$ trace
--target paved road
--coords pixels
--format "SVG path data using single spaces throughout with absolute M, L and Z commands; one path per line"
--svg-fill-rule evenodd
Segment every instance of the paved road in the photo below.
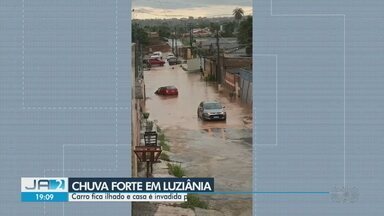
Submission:
M 171 151 L 170 155 L 173 160 L 182 162 L 182 166 L 186 169 L 187 175 L 193 177 L 215 177 L 215 191 L 251 191 L 252 181 L 252 130 L 250 126 L 245 124 L 243 120 L 250 116 L 250 110 L 235 101 L 231 102 L 227 96 L 217 92 L 215 86 L 200 80 L 200 74 L 186 72 L 179 66 L 170 67 L 167 63 L 164 67 L 155 67 L 145 73 L 146 92 L 147 96 L 146 106 L 150 114 L 150 118 L 158 121 L 158 125 L 164 130 L 167 137 L 170 141 Z M 222 196 L 216 195 L 212 197 L 202 197 L 211 200 L 210 204 L 217 210 L 233 215 L 237 214 L 251 215 L 251 199 L 244 199 L 244 196 Z M 227 109 L 227 122 L 204 122 L 197 118 L 197 107 L 199 102 L 207 99 L 214 99 L 222 102 Z M 179 97 L 167 97 L 155 95 L 154 92 L 159 86 L 174 85 L 179 89 Z

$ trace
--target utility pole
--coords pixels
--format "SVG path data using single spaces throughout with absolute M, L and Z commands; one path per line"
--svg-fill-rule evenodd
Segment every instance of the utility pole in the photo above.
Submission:
M 192 32 L 192 26 L 193 25 L 189 24 L 190 38 L 190 46 L 192 49 L 192 43 L 193 39 Z
M 192 58 L 194 57 L 193 50 L 193 38 L 192 31 L 193 27 L 192 29 L 192 25 L 190 22 L 188 25 L 189 29 L 190 43 L 190 49 Z
M 141 43 L 140 42 L 139 49 L 140 47 L 139 52 L 139 64 L 140 78 L 144 79 L 143 63 L 143 56 L 142 47 L 143 47 Z
M 175 37 L 176 36 L 172 35 L 172 53 L 174 53 L 174 41 Z
M 175 47 L 176 51 L 175 54 L 177 58 L 178 56 L 178 51 L 177 42 L 178 44 L 177 37 L 177 31 L 175 26 Z
M 139 74 L 139 62 L 140 64 L 139 59 L 139 47 L 140 43 L 138 39 L 136 40 L 135 49 L 135 79 L 137 79 Z
M 220 54 L 219 37 L 219 30 L 217 30 L 216 33 L 216 37 L 217 53 L 216 70 L 216 79 L 219 83 L 220 84 L 221 84 L 221 80 L 220 65 Z

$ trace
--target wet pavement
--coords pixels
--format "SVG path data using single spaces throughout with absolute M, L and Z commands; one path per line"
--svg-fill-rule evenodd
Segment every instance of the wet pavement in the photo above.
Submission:
M 241 106 L 240 102 L 231 102 L 229 97 L 225 97 L 217 92 L 217 89 L 214 84 L 200 80 L 200 73 L 185 72 L 179 65 L 173 66 L 166 64 L 162 67 L 152 67 L 150 71 L 145 71 L 144 76 L 146 88 L 146 96 L 147 98 L 146 105 L 151 114 L 150 118 L 158 120 L 163 127 L 168 127 L 179 126 L 185 129 L 195 129 L 210 128 L 214 127 L 219 128 L 225 128 L 229 127 L 234 128 L 240 128 L 244 127 L 243 118 L 250 115 L 251 111 L 249 108 Z M 197 115 L 197 107 L 200 101 L 212 99 L 220 101 L 225 107 L 228 117 L 226 122 L 203 122 L 198 120 Z M 168 85 L 174 85 L 178 88 L 179 94 L 178 96 L 159 96 L 154 93 L 159 87 Z
M 180 162 L 189 177 L 215 177 L 215 191 L 227 192 L 252 191 L 252 133 L 251 124 L 243 119 L 249 119 L 252 110 L 245 107 L 238 101 L 231 100 L 225 93 L 219 93 L 215 85 L 201 80 L 200 73 L 185 72 L 179 65 L 173 67 L 165 63 L 165 67 L 154 67 L 144 73 L 146 88 L 146 108 L 150 115 L 150 119 L 157 120 L 158 124 L 164 131 L 171 147 L 169 155 L 173 161 Z M 251 196 L 237 195 L 217 195 L 209 196 L 205 195 L 200 198 L 207 200 L 212 209 L 218 210 L 225 215 L 251 215 L 252 209 L 252 203 Z M 197 106 L 202 100 L 218 100 L 224 105 L 227 113 L 227 121 L 206 122 L 197 118 Z M 154 93 L 159 86 L 174 85 L 179 89 L 179 96 L 159 96 Z

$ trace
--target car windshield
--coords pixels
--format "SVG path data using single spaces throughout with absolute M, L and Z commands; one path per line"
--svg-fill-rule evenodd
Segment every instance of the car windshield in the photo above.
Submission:
M 204 109 L 220 109 L 223 107 L 218 103 L 205 103 L 204 105 Z

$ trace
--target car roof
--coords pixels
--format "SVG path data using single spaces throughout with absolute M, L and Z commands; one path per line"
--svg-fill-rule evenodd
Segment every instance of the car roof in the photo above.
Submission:
M 171 86 L 163 86 L 158 88 L 161 88 L 174 89 L 178 89 L 174 86 L 170 85 Z

